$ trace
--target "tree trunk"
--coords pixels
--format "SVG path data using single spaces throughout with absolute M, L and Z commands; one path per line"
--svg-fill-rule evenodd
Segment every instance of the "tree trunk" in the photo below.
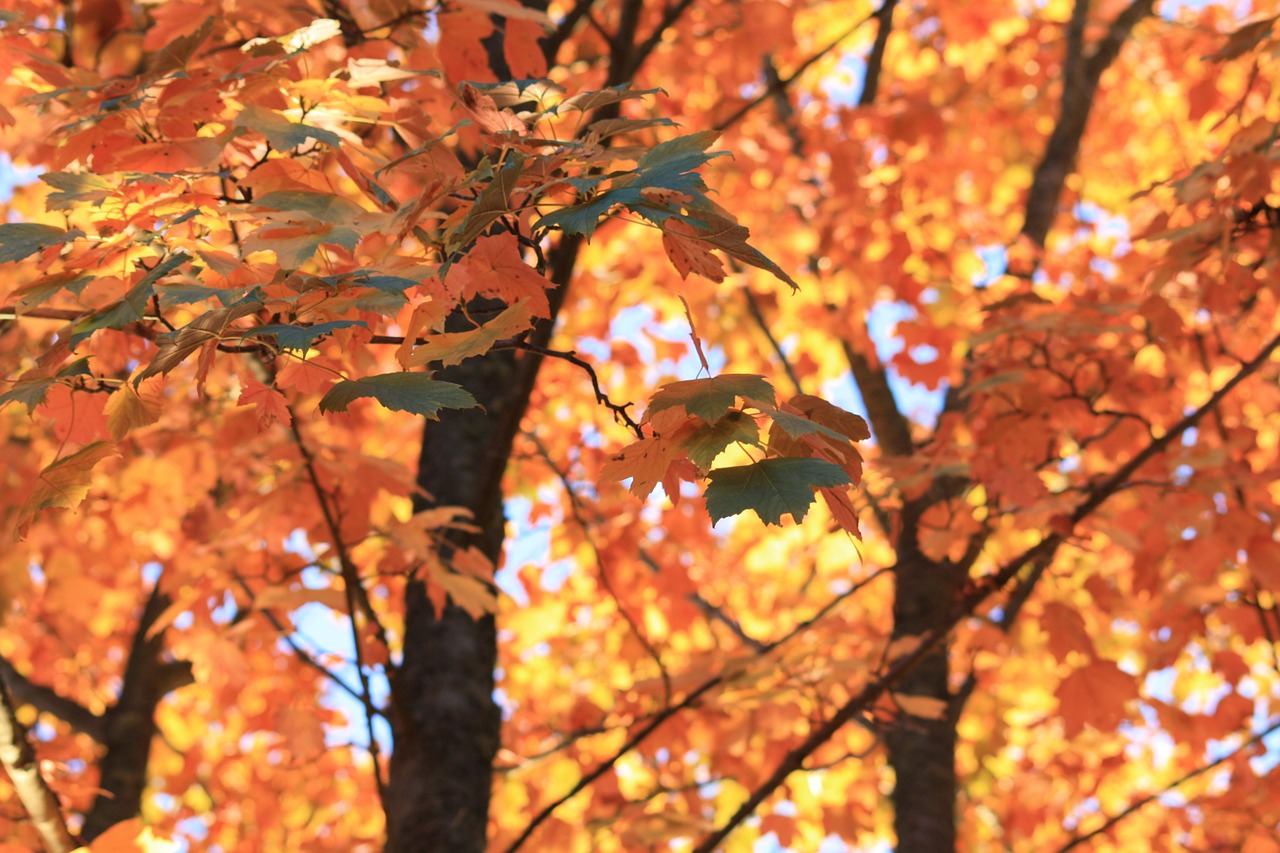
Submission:
M 147 771 L 150 748 L 157 731 L 155 715 L 157 705 L 169 691 L 191 682 L 190 665 L 184 662 L 168 663 L 162 660 L 165 631 L 152 632 L 152 626 L 171 603 L 169 597 L 160 591 L 158 580 L 142 612 L 129 655 L 118 700 L 106 714 L 102 724 L 104 750 L 100 765 L 99 793 L 85 819 L 82 835 L 85 842 L 90 842 L 117 823 L 133 818 L 140 813 L 142 798 L 148 779 Z
M 957 787 L 955 764 L 956 731 L 950 714 L 934 720 L 902 712 L 887 733 L 888 758 L 896 776 L 892 795 L 898 853 L 945 853 L 956 850 L 955 806 Z M 955 565 L 933 562 L 921 553 L 916 543 L 918 512 L 910 503 L 903 513 L 903 531 L 895 569 L 894 640 L 918 636 L 935 627 L 953 606 L 964 575 Z M 949 643 L 942 643 L 896 685 L 895 694 L 928 697 L 950 703 L 949 670 Z

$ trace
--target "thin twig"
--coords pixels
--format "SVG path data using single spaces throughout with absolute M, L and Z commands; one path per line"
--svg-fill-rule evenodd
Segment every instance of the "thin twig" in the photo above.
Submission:
M 316 671 L 354 699 L 363 703 L 363 697 L 360 691 L 348 684 L 331 671 L 297 643 L 291 630 L 287 628 L 275 614 L 263 607 L 260 611 L 302 663 Z M 254 593 L 245 580 L 238 572 L 233 572 L 233 577 L 244 592 L 252 601 Z
M 386 782 L 383 778 L 380 759 L 380 751 L 374 728 L 374 719 L 379 713 L 373 699 L 369 676 L 365 669 L 362 634 L 359 627 L 358 614 L 363 614 L 378 634 L 379 640 L 389 652 L 386 634 L 374 610 L 341 535 L 341 527 L 320 481 L 314 458 L 301 433 L 296 415 L 290 410 L 290 427 L 327 527 L 337 556 L 343 580 L 354 651 L 355 663 L 360 684 L 360 700 L 364 708 L 366 728 L 376 785 L 382 802 L 387 802 Z
M 819 50 L 799 65 L 791 74 L 784 78 L 779 78 L 756 97 L 745 104 L 717 125 L 716 130 L 723 132 L 730 128 L 758 106 L 771 98 L 777 92 L 785 89 L 813 65 L 824 57 L 853 35 L 867 23 L 875 18 L 877 14 L 873 13 L 848 28 L 827 45 Z
M 584 370 L 589 376 L 597 402 L 612 411 L 617 422 L 624 425 L 643 440 L 644 436 L 642 428 L 630 415 L 627 410 L 633 403 L 615 404 L 602 389 L 596 371 L 590 363 L 582 359 L 573 351 L 561 351 L 522 341 L 513 341 L 505 344 L 506 348 L 511 348 L 529 352 L 542 356 L 555 358 L 566 361 Z M 504 348 L 504 342 L 498 342 L 493 349 Z

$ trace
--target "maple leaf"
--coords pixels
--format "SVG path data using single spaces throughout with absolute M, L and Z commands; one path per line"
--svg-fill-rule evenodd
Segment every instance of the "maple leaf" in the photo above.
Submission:
M 422 366 L 437 362 L 444 366 L 460 363 L 465 359 L 487 353 L 498 340 L 512 337 L 531 328 L 532 310 L 529 301 L 521 301 L 504 309 L 497 317 L 477 329 L 465 332 L 446 333 L 430 336 L 421 344 L 415 347 L 405 362 L 406 367 Z
M 720 468 L 711 471 L 705 493 L 707 509 L 713 522 L 749 510 L 753 511 L 767 524 L 781 524 L 781 514 L 789 513 L 796 522 L 803 520 L 815 498 L 814 489 L 847 485 L 850 481 L 848 474 L 836 465 L 817 459 L 766 459 L 749 465 Z
M 1134 677 L 1122 671 L 1112 661 L 1097 659 L 1076 669 L 1058 685 L 1059 712 L 1063 719 L 1067 736 L 1073 737 L 1081 733 L 1086 725 L 1105 731 L 1113 730 L 1125 716 L 1125 708 L 1128 702 L 1139 697 Z
M 265 429 L 277 421 L 287 427 L 293 422 L 287 402 L 279 391 L 256 380 L 248 380 L 241 391 L 238 402 L 239 406 L 255 405 L 258 425 L 260 430 Z
M 712 254 L 707 245 L 699 239 L 696 229 L 688 223 L 673 217 L 665 221 L 662 225 L 664 246 L 670 259 L 682 278 L 687 278 L 691 272 L 695 272 L 715 282 L 721 282 L 726 278 L 722 262 Z
M 515 235 L 507 233 L 478 238 L 471 251 L 449 269 L 446 279 L 448 286 L 460 287 L 465 299 L 477 296 L 501 299 L 510 305 L 523 301 L 527 303 L 531 317 L 548 318 L 550 311 L 547 292 L 554 285 L 521 260 L 518 243 Z
M 32 223 L 0 223 L 0 263 L 18 261 L 52 246 L 58 245 L 83 236 L 83 232 L 70 231 L 54 226 Z

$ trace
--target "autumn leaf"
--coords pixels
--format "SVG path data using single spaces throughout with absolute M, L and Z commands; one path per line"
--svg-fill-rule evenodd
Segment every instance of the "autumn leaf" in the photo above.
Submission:
M 1119 669 L 1113 661 L 1097 659 L 1076 669 L 1059 684 L 1057 691 L 1059 712 L 1063 719 L 1067 736 L 1073 737 L 1081 733 L 1086 725 L 1102 731 L 1112 731 L 1125 717 L 1125 709 L 1128 702 L 1138 698 L 1137 686 L 1133 677 Z
M 442 366 L 457 364 L 468 358 L 489 352 L 498 340 L 513 337 L 530 328 L 532 318 L 530 302 L 520 301 L 506 308 L 495 318 L 477 329 L 465 332 L 444 333 L 430 336 L 422 343 L 415 347 L 405 363 L 405 367 L 422 366 L 438 362 Z
M 662 224 L 663 236 L 663 244 L 668 256 L 683 279 L 688 277 L 691 272 L 699 274 L 715 282 L 721 282 L 726 278 L 722 262 L 712 254 L 707 244 L 699 240 L 697 230 L 686 222 L 672 217 Z
M 460 288 L 465 297 L 480 296 L 501 299 L 509 306 L 522 301 L 527 303 L 531 317 L 548 318 L 550 310 L 547 293 L 554 285 L 522 260 L 516 237 L 511 234 L 498 234 L 479 238 L 471 251 L 449 269 L 446 278 L 447 286 Z
M 286 399 L 279 391 L 256 380 L 249 380 L 241 390 L 238 405 L 243 406 L 253 405 L 260 430 L 268 428 L 273 423 L 278 422 L 285 426 L 292 425 L 292 417 Z

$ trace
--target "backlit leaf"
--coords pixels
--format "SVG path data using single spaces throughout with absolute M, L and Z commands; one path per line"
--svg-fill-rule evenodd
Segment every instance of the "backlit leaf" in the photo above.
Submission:
M 782 514 L 789 513 L 796 522 L 803 520 L 815 498 L 814 489 L 839 486 L 850 483 L 849 475 L 837 465 L 817 459 L 784 458 L 763 460 L 749 465 L 720 468 L 711 471 L 705 493 L 707 509 L 714 522 L 752 509 L 766 524 L 780 524 Z
M 431 419 L 437 419 L 440 410 L 473 408 L 478 405 L 470 393 L 457 384 L 433 379 L 428 374 L 404 372 L 365 377 L 357 380 L 342 380 L 332 387 L 319 402 L 320 412 L 346 411 L 350 403 L 360 398 L 372 398 L 388 409 L 422 415 Z

